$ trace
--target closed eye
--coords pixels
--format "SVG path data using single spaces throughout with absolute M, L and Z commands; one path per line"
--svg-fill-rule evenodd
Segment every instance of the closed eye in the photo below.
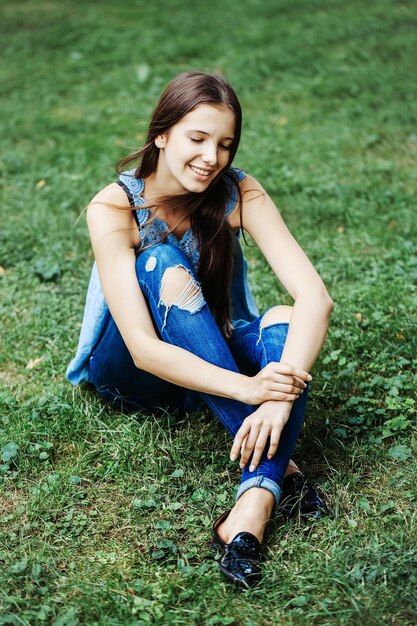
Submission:
M 190 140 L 195 143 L 200 143 L 204 141 L 204 139 L 200 138 L 196 138 L 190 137 Z M 220 148 L 228 151 L 230 150 L 232 146 L 230 145 L 219 144 Z

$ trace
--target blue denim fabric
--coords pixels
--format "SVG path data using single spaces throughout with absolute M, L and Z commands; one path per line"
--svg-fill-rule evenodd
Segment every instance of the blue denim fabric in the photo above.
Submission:
M 136 273 L 140 287 L 146 299 L 156 329 L 161 339 L 191 352 L 213 364 L 226 369 L 251 375 L 257 372 L 269 362 L 280 360 L 287 333 L 288 323 L 271 324 L 260 330 L 261 316 L 234 330 L 230 339 L 225 340 L 216 324 L 208 306 L 202 297 L 193 311 L 175 305 L 167 306 L 159 297 L 164 273 L 169 267 L 182 266 L 197 283 L 192 268 L 185 254 L 179 248 L 163 242 L 140 253 L 136 261 Z M 256 407 L 235 400 L 184 389 L 136 368 L 115 324 L 111 317 L 90 359 L 90 379 L 104 399 L 116 402 L 126 408 L 142 408 L 165 407 L 171 410 L 189 410 L 196 407 L 196 401 L 201 399 L 234 437 L 246 417 L 255 411 Z M 276 502 L 280 499 L 282 481 L 302 424 L 307 396 L 307 389 L 294 403 L 288 422 L 283 430 L 277 452 L 271 460 L 266 459 L 269 441 L 264 451 L 260 464 L 254 472 L 249 471 L 250 459 L 243 471 L 237 498 L 248 489 L 254 486 L 266 488 L 273 494 Z
M 84 381 L 90 382 L 89 360 L 108 323 L 110 315 L 101 286 L 97 266 L 94 262 L 89 282 L 82 324 L 76 353 L 67 368 L 66 375 L 69 381 L 75 385 Z M 232 275 L 230 288 L 231 314 L 235 328 L 243 325 L 259 316 L 259 312 L 249 287 L 247 276 L 248 267 L 239 244 L 239 231 L 233 243 L 232 256 Z M 167 233 L 168 227 L 164 221 L 155 216 L 150 225 L 148 222 L 153 212 L 148 208 L 142 208 L 145 201 L 142 195 L 145 183 L 143 178 L 135 178 L 135 169 L 121 174 L 118 181 L 129 194 L 135 207 L 135 214 L 139 229 L 141 245 L 145 248 L 159 242 L 162 235 Z M 171 232 L 164 241 L 181 249 L 187 256 L 193 268 L 197 271 L 199 260 L 199 247 L 192 232 L 189 228 L 179 241 Z M 230 168 L 223 175 L 228 191 L 228 199 L 225 206 L 225 216 L 229 216 L 235 208 L 238 196 L 236 187 L 231 181 L 240 181 L 247 175 L 239 168 Z

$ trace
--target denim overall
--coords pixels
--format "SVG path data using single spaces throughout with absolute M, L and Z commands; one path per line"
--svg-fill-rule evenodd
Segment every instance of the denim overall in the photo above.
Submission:
M 139 253 L 136 259 L 136 275 L 158 333 L 162 340 L 188 350 L 208 362 L 228 370 L 254 375 L 271 361 L 280 361 L 288 330 L 288 323 L 275 323 L 261 328 L 262 316 L 257 309 L 247 281 L 247 267 L 237 236 L 234 243 L 231 289 L 232 335 L 227 341 L 221 333 L 204 298 L 197 279 L 199 252 L 189 228 L 180 241 L 172 233 L 161 243 L 156 243 L 168 229 L 164 221 L 157 217 L 149 226 L 150 209 L 139 207 L 145 203 L 142 195 L 144 184 L 143 179 L 136 179 L 133 171 L 123 173 L 119 178 L 119 183 L 125 190 L 134 209 L 142 244 L 154 244 Z M 150 409 L 161 406 L 170 410 L 193 411 L 203 401 L 234 438 L 245 417 L 257 408 L 235 400 L 189 390 L 163 380 L 136 367 L 104 300 L 95 263 L 90 280 L 77 353 L 67 369 L 67 377 L 74 385 L 84 381 L 92 383 L 103 398 L 125 409 Z M 274 496 L 276 505 L 279 501 L 283 477 L 301 428 L 308 394 L 307 390 L 295 401 L 288 421 L 282 432 L 277 452 L 272 459 L 267 459 L 268 441 L 256 471 L 249 472 L 250 459 L 243 471 L 237 498 L 250 488 L 255 486 L 268 489 Z M 165 272 L 170 267 L 182 267 L 190 276 L 189 284 L 173 305 L 165 304 L 160 296 Z M 229 216 L 236 204 L 237 192 L 233 180 L 240 181 L 246 176 L 243 171 L 234 168 L 223 174 L 230 193 L 225 212 Z

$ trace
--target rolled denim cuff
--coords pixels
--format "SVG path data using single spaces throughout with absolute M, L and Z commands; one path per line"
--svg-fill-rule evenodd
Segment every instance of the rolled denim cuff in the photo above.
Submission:
M 275 501 L 274 510 L 276 510 L 281 497 L 281 489 L 278 484 L 270 479 L 260 475 L 249 479 L 240 484 L 237 493 L 236 497 L 236 501 L 249 489 L 255 487 L 260 487 L 266 489 L 271 492 L 274 497 Z

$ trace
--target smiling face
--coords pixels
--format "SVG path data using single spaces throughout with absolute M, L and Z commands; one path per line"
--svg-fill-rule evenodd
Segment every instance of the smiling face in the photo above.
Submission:
M 156 177 L 159 186 L 163 187 L 167 193 L 182 193 L 186 191 L 200 193 L 204 191 L 213 180 L 228 164 L 235 131 L 235 117 L 233 112 L 225 106 L 218 107 L 213 105 L 201 104 L 183 117 L 165 133 L 155 138 L 155 145 L 160 149 L 155 179 Z

